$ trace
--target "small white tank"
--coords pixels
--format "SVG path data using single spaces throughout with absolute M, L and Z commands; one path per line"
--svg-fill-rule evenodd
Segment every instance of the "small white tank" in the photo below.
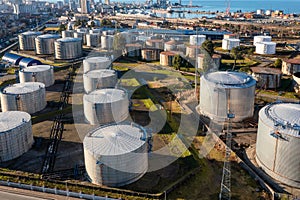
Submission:
M 93 125 L 104 124 L 124 121 L 128 117 L 129 113 L 129 104 L 128 95 L 125 90 L 117 89 L 112 89 L 104 89 L 96 90 L 90 93 L 83 96 L 84 108 L 84 114 L 86 119 L 89 123 Z
M 1 148 L 0 155 L 0 163 L 11 160 L 20 156 L 29 150 L 33 144 L 34 141 L 32 133 L 31 117 L 28 113 L 19 111 L 10 111 L 6 112 L 0 112 L 0 150 Z
M 87 93 L 91 92 L 97 89 L 112 88 L 113 88 L 116 86 L 117 80 L 117 76 L 115 71 L 114 70 L 104 69 L 100 69 L 98 70 L 93 70 L 83 74 L 83 78 L 84 88 L 86 92 Z
M 43 83 L 35 82 L 25 82 L 27 83 L 22 83 L 14 84 L 3 89 L 3 90 L 1 94 L 1 107 L 3 112 L 8 111 L 22 111 L 27 112 L 31 114 L 35 113 L 45 108 L 46 107 L 45 86 Z
M 39 82 L 44 83 L 46 87 L 53 85 L 55 80 L 54 77 L 53 67 L 49 65 L 34 65 L 36 66 L 32 66 L 25 68 L 24 68 L 19 71 L 19 75 L 20 83 L 31 82 Z
M 107 69 L 109 68 L 111 64 L 111 60 L 107 57 L 89 57 L 84 60 L 83 61 L 83 67 L 84 73 L 86 73 L 93 70 L 100 69 Z

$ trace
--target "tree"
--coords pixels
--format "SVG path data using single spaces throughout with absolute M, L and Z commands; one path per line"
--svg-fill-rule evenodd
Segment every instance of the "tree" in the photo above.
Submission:
M 172 60 L 172 65 L 176 70 L 180 70 L 181 67 L 183 63 L 183 60 L 181 56 L 179 55 L 175 55 L 173 61 Z
M 239 47 L 235 47 L 231 49 L 230 54 L 231 56 L 234 60 L 234 64 L 232 70 L 234 70 L 236 66 L 236 60 L 238 59 L 242 59 L 242 51 L 240 47 L 238 46 Z
M 281 68 L 282 66 L 282 60 L 278 58 L 277 58 L 273 65 L 275 68 Z
M 202 43 L 202 48 L 209 53 L 209 54 L 211 57 L 214 53 L 214 45 L 212 41 L 211 40 L 207 40 Z
M 65 30 L 66 30 L 66 28 L 64 24 L 62 24 L 59 26 L 59 30 L 57 31 L 61 32 Z

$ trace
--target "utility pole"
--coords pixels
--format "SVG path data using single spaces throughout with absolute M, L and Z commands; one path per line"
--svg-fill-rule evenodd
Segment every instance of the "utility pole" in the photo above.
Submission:
M 225 88 L 227 100 L 227 129 L 225 133 L 226 135 L 226 143 L 225 158 L 223 166 L 223 172 L 221 186 L 219 197 L 219 200 L 231 200 L 231 168 L 230 164 L 231 148 L 231 144 L 232 136 L 230 128 L 231 130 L 231 119 L 232 119 L 236 116 L 231 112 L 230 107 L 230 90 Z
M 196 27 L 196 54 L 195 59 L 196 57 L 195 62 L 195 96 L 197 99 L 197 84 L 198 80 L 197 82 L 198 76 L 197 78 L 198 74 L 198 64 L 197 60 L 198 56 L 198 39 L 199 41 L 198 34 L 198 27 Z

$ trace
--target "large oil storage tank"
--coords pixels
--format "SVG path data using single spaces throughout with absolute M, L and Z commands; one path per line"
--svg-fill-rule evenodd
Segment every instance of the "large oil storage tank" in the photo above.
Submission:
M 101 35 L 101 31 L 102 33 L 101 29 L 96 29 L 98 28 L 89 30 L 90 35 L 91 34 L 95 34 L 96 33 Z
M 222 42 L 222 49 L 227 50 L 231 50 L 232 48 L 240 46 L 240 39 L 230 38 L 228 39 L 223 39 Z
M 128 117 L 129 109 L 129 104 L 128 95 L 125 90 L 108 88 L 104 89 L 96 90 L 90 93 L 83 96 L 84 108 L 84 114 L 86 119 L 89 123 L 93 125 L 100 124 L 105 124 L 115 122 L 120 122 L 124 120 Z
M 93 70 L 100 69 L 107 69 L 109 68 L 111 64 L 111 60 L 107 57 L 89 57 L 84 60 L 83 61 L 83 69 L 84 73 L 86 73 Z
M 27 31 L 29 32 L 25 32 L 18 35 L 19 40 L 19 44 L 20 50 L 34 50 L 35 48 L 35 38 L 43 33 L 39 32 Z
M 84 88 L 86 92 L 87 93 L 91 92 L 97 89 L 109 88 L 113 88 L 116 86 L 117 80 L 117 75 L 115 71 L 114 70 L 104 69 L 100 69 L 98 70 L 93 70 L 83 74 L 83 78 Z
M 10 53 L 5 53 L 2 58 L 2 60 L 10 63 L 14 65 L 19 65 L 19 62 L 25 57 L 16 54 Z
M 163 50 L 159 49 L 145 48 L 144 47 L 141 51 L 142 59 L 146 61 L 155 61 L 160 59 L 160 52 Z
M 271 36 L 267 36 L 261 35 L 259 36 L 254 36 L 253 45 L 255 45 L 260 42 L 271 42 L 272 38 Z
M 146 46 L 149 47 L 159 49 L 164 49 L 164 40 L 162 39 L 148 39 L 150 40 L 146 40 Z
M 190 45 L 202 45 L 202 44 L 206 39 L 206 35 L 191 35 L 190 38 Z
M 41 61 L 31 58 L 22 58 L 19 62 L 19 66 L 20 68 L 24 68 L 37 65 L 41 65 L 42 64 Z
M 227 118 L 227 114 L 230 113 L 235 115 L 235 118 L 231 120 L 234 122 L 242 121 L 242 120 L 253 116 L 254 106 L 254 101 L 256 82 L 250 75 L 244 73 L 234 72 L 227 72 L 220 71 L 208 73 L 202 76 L 200 83 L 200 103 L 197 108 L 200 113 L 216 121 L 223 121 Z
M 35 82 L 25 82 L 27 83 L 22 83 L 14 84 L 3 89 L 2 93 L 1 94 L 1 107 L 3 112 L 8 111 L 22 111 L 30 113 L 30 114 L 35 113 L 45 108 L 46 106 L 45 90 L 45 86 L 43 83 Z
M 92 33 L 90 34 L 86 34 L 86 42 L 88 47 L 100 47 L 101 38 L 100 34 L 96 33 Z
M 34 141 L 32 133 L 31 117 L 28 113 L 19 111 L 10 111 L 6 112 L 0 112 L 0 150 L 1 148 L 0 155 L 0 162 L 8 161 L 18 157 L 29 150 L 33 144 Z
M 160 53 L 160 65 L 165 66 L 172 66 L 173 64 L 173 60 L 176 55 L 181 55 L 181 52 L 173 51 L 164 51 Z
M 190 58 L 196 58 L 196 54 L 198 53 L 198 55 L 201 51 L 201 46 L 195 45 L 188 45 L 186 48 L 186 56 Z
M 276 52 L 276 43 L 274 42 L 257 42 L 256 45 L 256 49 L 255 53 L 260 54 L 266 55 L 275 54 Z
M 104 49 L 111 50 L 113 47 L 113 40 L 114 36 L 110 35 L 102 35 L 101 38 L 101 48 Z
M 131 183 L 139 179 L 147 172 L 148 166 L 147 141 L 144 138 L 147 133 L 142 127 L 134 123 L 120 123 L 116 124 L 112 124 L 100 127 L 86 135 L 83 142 L 85 165 L 88 176 L 92 183 L 114 187 L 126 185 Z
M 177 50 L 177 44 L 176 40 L 172 39 L 169 41 L 164 43 L 164 51 L 173 51 Z
M 53 67 L 49 65 L 35 65 L 37 66 L 33 66 L 21 69 L 19 72 L 19 75 L 20 83 L 31 82 L 40 82 L 45 84 L 45 88 L 46 87 L 53 85 L 55 80 L 54 78 L 54 74 Z
M 55 59 L 65 60 L 78 58 L 82 56 L 82 39 L 80 38 L 63 38 L 56 40 L 54 44 L 55 46 Z
M 74 37 L 74 30 L 66 30 L 62 31 L 62 38 L 73 37 Z
M 127 44 L 125 45 L 126 51 L 128 57 L 140 57 L 141 55 L 141 51 L 142 45 L 138 43 L 134 43 L 130 44 Z
M 287 185 L 300 188 L 300 156 L 299 152 L 300 144 L 300 137 L 299 133 L 300 129 L 300 104 L 292 103 L 275 103 L 266 106 L 260 110 L 256 147 L 256 160 L 259 166 L 268 174 L 275 179 Z
M 60 35 L 48 34 L 44 34 L 46 35 L 41 35 L 36 37 L 35 39 L 36 51 L 37 54 L 53 54 L 54 52 L 54 44 L 55 40 L 60 38 Z
M 86 38 L 86 33 L 84 32 L 74 32 L 74 38 L 81 38 L 82 40 L 82 44 L 86 45 L 87 44 L 86 41 L 87 43 Z

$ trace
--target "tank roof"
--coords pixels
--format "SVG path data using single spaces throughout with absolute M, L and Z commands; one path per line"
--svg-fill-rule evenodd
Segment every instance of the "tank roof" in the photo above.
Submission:
M 195 37 L 202 38 L 206 38 L 206 35 L 192 35 L 189 37 Z
M 82 40 L 81 38 L 77 38 L 68 37 L 64 38 L 61 38 L 56 41 L 58 42 L 78 42 Z
M 99 69 L 97 70 L 93 70 L 88 72 L 83 75 L 84 76 L 91 78 L 99 78 L 112 76 L 116 74 L 114 70 L 104 69 Z
M 102 155 L 109 156 L 120 155 L 132 152 L 144 145 L 145 141 L 141 139 L 146 132 L 142 127 L 136 124 L 129 124 L 122 123 L 118 124 L 113 124 L 105 126 L 100 127 L 95 130 L 91 132 L 85 137 L 83 142 L 86 150 L 94 153 L 97 155 Z
M 10 86 L 5 87 L 2 93 L 7 94 L 25 94 L 33 92 L 39 90 L 41 88 L 45 88 L 45 85 L 43 83 L 37 82 L 26 82 L 24 83 L 20 83 L 14 84 Z
M 29 31 L 21 33 L 21 35 L 40 35 L 43 33 L 39 32 L 32 31 Z
M 106 89 L 104 89 L 96 90 L 88 94 L 85 94 L 83 98 L 84 98 L 84 100 L 94 103 L 107 103 L 116 102 L 121 100 L 125 98 L 127 98 L 126 95 L 127 94 L 126 91 L 120 89 L 108 88 Z
M 255 44 L 259 44 L 270 45 L 276 45 L 276 43 L 274 42 L 258 42 Z
M 107 62 L 111 60 L 107 57 L 89 57 L 83 60 L 85 61 L 83 62 L 94 63 Z
M 53 39 L 60 38 L 60 35 L 54 34 L 43 34 L 45 35 L 41 35 L 37 36 L 37 38 L 46 39 Z
M 13 129 L 21 125 L 25 122 L 29 122 L 31 120 L 31 116 L 28 113 L 20 111 L 8 111 L 6 112 L 1 112 L 0 115 L 0 134 L 3 132 Z
M 217 84 L 220 84 L 226 87 L 248 87 L 256 84 L 256 82 L 252 77 L 245 73 L 237 72 L 219 71 L 217 72 L 212 72 L 204 75 L 205 78 L 209 81 L 213 82 Z
M 258 36 L 254 36 L 254 38 L 273 38 L 271 36 L 259 35 Z
M 20 60 L 19 65 L 19 66 L 23 67 L 27 67 L 33 65 L 38 65 L 43 64 L 38 60 L 36 60 L 32 58 L 24 58 Z
M 48 65 L 33 65 L 35 66 L 30 66 L 22 69 L 21 71 L 24 72 L 41 72 L 46 71 L 52 68 L 52 66 Z

